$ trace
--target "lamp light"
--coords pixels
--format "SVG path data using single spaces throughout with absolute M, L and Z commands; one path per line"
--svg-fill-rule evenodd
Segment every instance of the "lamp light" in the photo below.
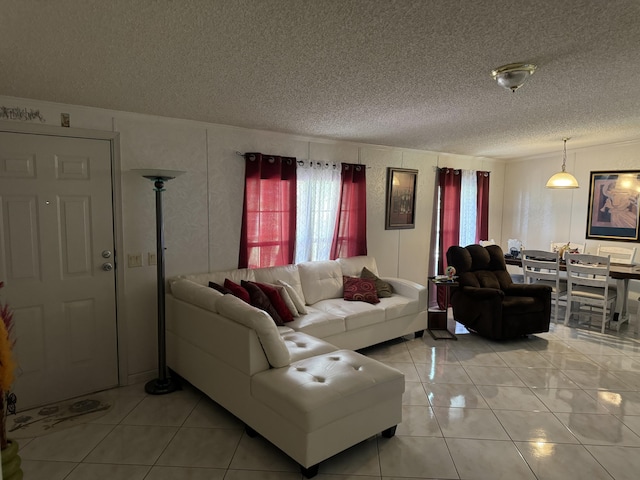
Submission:
M 550 177 L 546 184 L 546 188 L 557 189 L 571 189 L 580 188 L 577 179 L 571 174 L 566 171 L 566 143 L 569 138 L 563 138 L 564 145 L 563 156 L 563 160 L 561 172 L 559 172 Z
M 165 182 L 185 173 L 185 171 L 152 169 L 133 169 L 140 175 L 154 182 L 156 206 L 156 252 L 157 274 L 157 293 L 158 359 L 158 378 L 145 384 L 145 391 L 150 394 L 157 395 L 170 393 L 179 389 L 179 385 L 167 375 L 166 356 L 165 304 L 165 283 L 164 260 L 164 233 L 162 201 L 162 194 Z
M 508 64 L 497 68 L 491 71 L 491 75 L 497 82 L 501 86 L 514 92 L 525 83 L 528 77 L 534 73 L 537 67 L 532 64 L 514 63 L 512 64 Z

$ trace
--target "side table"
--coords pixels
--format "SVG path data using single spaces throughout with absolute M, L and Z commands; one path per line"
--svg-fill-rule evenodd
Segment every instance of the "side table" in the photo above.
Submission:
M 458 340 L 454 333 L 450 332 L 447 328 L 448 318 L 448 308 L 450 296 L 450 291 L 451 287 L 457 287 L 458 283 L 455 279 L 451 280 L 438 278 L 439 277 L 429 277 L 430 282 L 440 288 L 445 288 L 445 306 L 444 310 L 440 309 L 437 307 L 428 307 L 428 331 L 435 340 L 449 339 Z M 431 288 L 429 290 L 429 298 L 430 296 Z M 429 299 L 429 305 L 431 305 L 430 298 Z

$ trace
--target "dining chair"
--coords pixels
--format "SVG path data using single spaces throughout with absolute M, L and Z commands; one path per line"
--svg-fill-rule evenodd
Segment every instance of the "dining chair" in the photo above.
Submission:
M 567 282 L 565 278 L 561 278 L 560 273 L 560 260 L 559 253 L 540 250 L 523 250 L 521 255 L 523 275 L 525 284 L 536 283 L 545 284 L 551 286 L 552 290 L 552 298 L 555 304 L 554 322 L 558 323 L 559 305 L 561 298 L 565 298 L 567 290 Z
M 638 247 L 629 248 L 598 245 L 596 254 L 600 256 L 610 256 L 611 263 L 632 264 Z
M 630 248 L 609 246 L 604 246 L 599 244 L 597 248 L 597 255 L 605 256 L 609 256 L 612 264 L 616 263 L 626 265 L 633 264 L 637 248 L 637 247 Z M 619 284 L 618 280 L 609 279 L 609 288 L 617 292 Z
M 606 256 L 601 256 L 585 254 L 573 254 L 567 257 L 566 265 L 567 279 L 567 306 L 565 316 L 564 325 L 568 325 L 574 306 L 578 306 L 577 314 L 586 313 L 591 317 L 594 313 L 593 308 L 595 307 L 602 310 L 602 316 L 601 333 L 605 331 L 608 316 L 610 322 L 613 318 L 617 296 L 615 289 L 609 289 L 609 282 L 610 258 Z M 582 305 L 589 307 L 588 313 L 581 309 Z

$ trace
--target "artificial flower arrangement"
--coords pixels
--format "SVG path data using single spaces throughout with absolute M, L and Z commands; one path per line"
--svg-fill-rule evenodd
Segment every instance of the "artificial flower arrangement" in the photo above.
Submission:
M 0 324 L 0 450 L 6 449 L 8 445 L 6 430 L 6 421 L 7 409 L 12 402 L 9 401 L 10 393 L 10 389 L 14 380 L 14 373 L 16 366 L 12 356 L 12 350 L 15 342 L 12 338 L 13 318 L 13 314 L 7 304 L 0 303 L 0 315 L 1 319 Z M 0 289 L 4 286 L 4 282 L 0 282 Z

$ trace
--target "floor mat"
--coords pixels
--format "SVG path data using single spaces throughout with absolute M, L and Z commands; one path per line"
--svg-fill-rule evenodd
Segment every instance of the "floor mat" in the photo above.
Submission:
M 6 420 L 6 428 L 8 436 L 12 438 L 29 438 L 55 432 L 61 429 L 96 420 L 107 413 L 113 406 L 113 402 L 90 397 L 79 398 L 73 399 L 54 404 L 36 408 L 13 415 L 9 415 Z

